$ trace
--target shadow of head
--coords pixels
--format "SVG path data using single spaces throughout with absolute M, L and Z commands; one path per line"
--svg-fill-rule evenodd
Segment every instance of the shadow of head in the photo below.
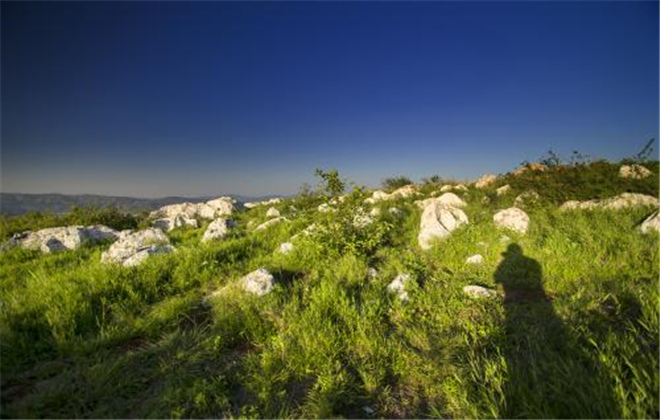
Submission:
M 514 242 L 508 246 L 505 252 L 502 253 L 503 258 L 496 270 L 494 277 L 495 282 L 502 284 L 503 288 L 511 294 L 513 290 L 523 291 L 522 290 L 539 292 L 542 288 L 542 271 L 541 266 L 535 259 L 525 256 L 522 247 Z

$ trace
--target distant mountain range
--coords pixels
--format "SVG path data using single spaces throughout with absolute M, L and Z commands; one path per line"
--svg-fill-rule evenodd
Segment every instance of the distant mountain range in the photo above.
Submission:
M 7 215 L 18 215 L 33 211 L 41 212 L 48 211 L 55 213 L 65 213 L 75 206 L 96 206 L 100 207 L 113 206 L 129 212 L 137 212 L 143 210 L 154 210 L 165 205 L 186 202 L 196 203 L 206 201 L 217 197 L 180 197 L 176 196 L 159 198 L 141 198 L 114 196 L 92 195 L 36 194 L 6 193 L 0 193 L 0 214 Z M 240 202 L 261 201 L 275 196 L 252 197 L 229 195 Z

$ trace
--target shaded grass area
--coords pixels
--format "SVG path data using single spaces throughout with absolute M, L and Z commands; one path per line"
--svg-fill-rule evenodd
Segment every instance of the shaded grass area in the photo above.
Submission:
M 481 203 L 490 190 L 467 192 L 469 223 L 425 253 L 416 246 L 420 211 L 410 198 L 385 203 L 373 229 L 355 233 L 345 218 L 365 196 L 358 192 L 336 213 L 321 215 L 314 211 L 320 200 L 289 201 L 276 206 L 289 220 L 257 233 L 246 227 L 249 221 L 263 222 L 267 207 L 236 214 L 239 227 L 224 241 L 199 244 L 204 227 L 170 233 L 176 253 L 154 256 L 138 267 L 128 268 L 100 265 L 100 255 L 108 244 L 49 255 L 16 249 L 0 254 L 2 417 L 134 417 L 391 418 L 430 417 L 484 418 L 561 417 L 586 418 L 658 418 L 658 408 L 658 267 L 660 263 L 657 234 L 643 235 L 634 229 L 651 210 L 560 212 L 548 203 L 529 207 L 530 229 L 525 236 L 493 228 L 491 215 L 512 197 Z M 275 292 L 260 298 L 246 294 L 235 286 L 241 276 L 262 266 L 276 277 Z M 313 222 L 325 226 L 342 219 L 342 237 L 329 241 L 300 236 L 291 254 L 279 254 L 278 247 Z M 386 286 L 399 273 L 411 274 L 407 304 L 387 293 Z M 497 299 L 471 300 L 461 289 L 471 283 L 497 289 Z M 465 258 L 478 252 L 485 258 L 482 265 L 465 265 Z M 403 211 L 401 216 L 390 215 L 386 209 L 395 206 Z M 366 275 L 369 266 L 379 270 L 376 278 Z

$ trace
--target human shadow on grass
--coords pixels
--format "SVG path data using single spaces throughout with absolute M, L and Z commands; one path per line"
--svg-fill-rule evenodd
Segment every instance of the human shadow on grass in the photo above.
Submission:
M 612 386 L 598 362 L 579 342 L 555 312 L 551 299 L 544 289 L 542 269 L 538 261 L 524 255 L 521 247 L 514 243 L 502 254 L 504 258 L 494 273 L 495 282 L 502 284 L 504 293 L 505 327 L 505 355 L 508 373 L 504 388 L 504 400 L 500 413 L 503 418 L 619 418 L 619 409 L 615 401 Z

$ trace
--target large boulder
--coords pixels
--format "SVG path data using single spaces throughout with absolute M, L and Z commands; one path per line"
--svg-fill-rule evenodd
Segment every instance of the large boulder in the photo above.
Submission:
M 660 232 L 660 214 L 657 210 L 643 221 L 640 227 L 641 232 L 645 234 L 649 233 L 653 231 Z
M 10 246 L 20 246 L 27 249 L 40 250 L 45 253 L 49 253 L 64 250 L 71 250 L 79 248 L 82 244 L 90 244 L 108 241 L 114 241 L 120 236 L 118 231 L 102 225 L 94 225 L 92 226 L 74 226 L 47 228 L 34 232 L 25 232 L 14 236 L 9 242 Z
M 460 226 L 468 223 L 468 219 L 465 213 L 459 208 L 437 202 L 430 202 L 424 209 L 422 215 L 420 225 L 420 231 L 418 237 L 418 242 L 423 251 L 431 248 L 432 244 L 435 239 L 447 237 L 453 231 Z
M 638 179 L 644 179 L 653 174 L 652 172 L 643 166 L 638 164 L 633 164 L 629 165 L 624 165 L 620 167 L 619 173 L 619 177 L 623 178 Z
M 623 193 L 617 196 L 605 199 L 597 199 L 582 201 L 583 202 L 572 200 L 566 202 L 560 206 L 560 210 L 588 210 L 597 209 L 618 210 L 638 206 L 658 206 L 659 203 L 658 198 L 647 195 L 635 193 Z
M 492 174 L 486 174 L 482 176 L 476 181 L 474 186 L 477 188 L 482 189 L 487 187 L 494 183 L 497 179 L 497 176 Z
M 243 289 L 248 292 L 260 296 L 265 295 L 273 291 L 275 283 L 274 277 L 264 268 L 260 268 L 243 277 L 240 282 Z
M 516 207 L 512 207 L 507 209 L 499 211 L 493 216 L 493 221 L 497 227 L 510 229 L 518 232 L 522 234 L 526 233 L 529 223 L 529 216 L 522 210 Z
M 228 233 L 230 229 L 236 227 L 235 222 L 231 220 L 223 218 L 219 218 L 210 223 L 205 232 L 200 242 L 206 242 L 210 240 L 219 240 L 224 238 Z
M 169 239 L 163 231 L 157 228 L 149 228 L 144 230 L 135 232 L 129 231 L 124 231 L 120 232 L 118 240 L 112 244 L 110 248 L 101 255 L 101 263 L 110 263 L 119 264 L 125 266 L 132 266 L 140 264 L 151 255 L 162 253 L 169 253 L 175 250 L 169 243 Z

